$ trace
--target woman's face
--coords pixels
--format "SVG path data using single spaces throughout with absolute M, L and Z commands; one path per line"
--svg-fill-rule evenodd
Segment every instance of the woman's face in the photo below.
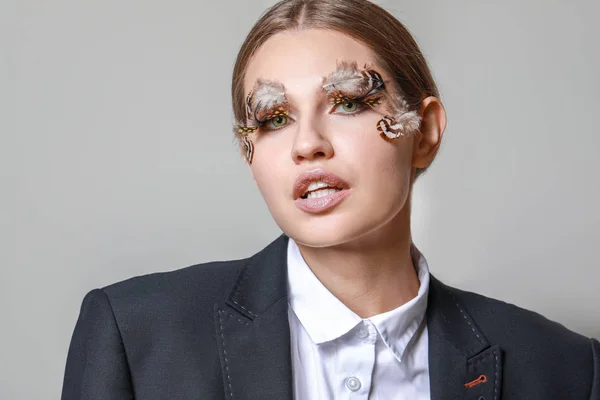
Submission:
M 331 90 L 323 89 L 328 77 L 343 64 L 348 65 L 355 63 L 359 70 L 374 70 L 380 74 L 388 92 L 393 90 L 392 78 L 379 65 L 373 52 L 365 45 L 344 34 L 329 30 L 310 29 L 276 34 L 262 45 L 249 63 L 244 82 L 245 94 L 268 95 L 272 97 L 285 97 L 287 116 L 271 119 L 248 137 L 255 147 L 250 169 L 275 221 L 287 235 L 303 245 L 314 247 L 332 246 L 355 240 L 391 224 L 406 205 L 411 183 L 413 137 L 408 135 L 392 140 L 384 140 L 377 129 L 377 124 L 389 110 L 388 99 L 373 107 L 350 102 L 335 105 L 331 103 Z

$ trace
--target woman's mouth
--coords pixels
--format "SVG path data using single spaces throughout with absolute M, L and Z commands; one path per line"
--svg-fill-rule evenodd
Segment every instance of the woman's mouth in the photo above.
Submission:
M 321 213 L 331 209 L 341 202 L 350 192 L 350 187 L 344 180 L 334 174 L 328 172 L 323 169 L 318 169 L 311 171 L 305 172 L 298 177 L 294 185 L 293 191 L 296 206 L 303 211 L 313 214 Z

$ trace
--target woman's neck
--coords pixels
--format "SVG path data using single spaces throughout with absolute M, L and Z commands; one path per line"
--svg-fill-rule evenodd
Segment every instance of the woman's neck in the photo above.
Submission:
M 298 243 L 302 256 L 313 272 L 326 288 L 350 309 L 363 319 L 392 310 L 411 300 L 417 295 L 420 284 L 411 257 L 410 219 L 402 212 L 385 226 L 357 240 L 337 246 L 322 248 L 307 247 Z

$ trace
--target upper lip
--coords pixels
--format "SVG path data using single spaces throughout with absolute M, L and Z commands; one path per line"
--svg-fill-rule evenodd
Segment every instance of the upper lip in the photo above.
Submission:
M 341 189 L 348 189 L 349 187 L 348 183 L 338 176 L 323 169 L 319 168 L 314 170 L 305 172 L 299 175 L 294 184 L 293 189 L 293 198 L 295 200 L 303 196 L 311 183 L 321 181 L 329 185 L 329 186 Z

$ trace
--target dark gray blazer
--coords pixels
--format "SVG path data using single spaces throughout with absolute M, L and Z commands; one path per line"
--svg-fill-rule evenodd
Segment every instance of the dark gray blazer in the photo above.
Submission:
M 90 292 L 84 299 L 69 350 L 62 394 L 62 400 L 85 400 L 290 399 L 293 393 L 286 274 L 287 237 L 282 236 L 250 259 L 202 264 L 170 272 L 138 277 Z M 471 399 L 476 400 L 519 399 L 600 399 L 600 343 L 582 336 L 537 314 L 506 303 L 449 287 L 432 277 L 427 312 L 431 399 Z M 485 382 L 468 388 L 464 385 L 483 375 Z

